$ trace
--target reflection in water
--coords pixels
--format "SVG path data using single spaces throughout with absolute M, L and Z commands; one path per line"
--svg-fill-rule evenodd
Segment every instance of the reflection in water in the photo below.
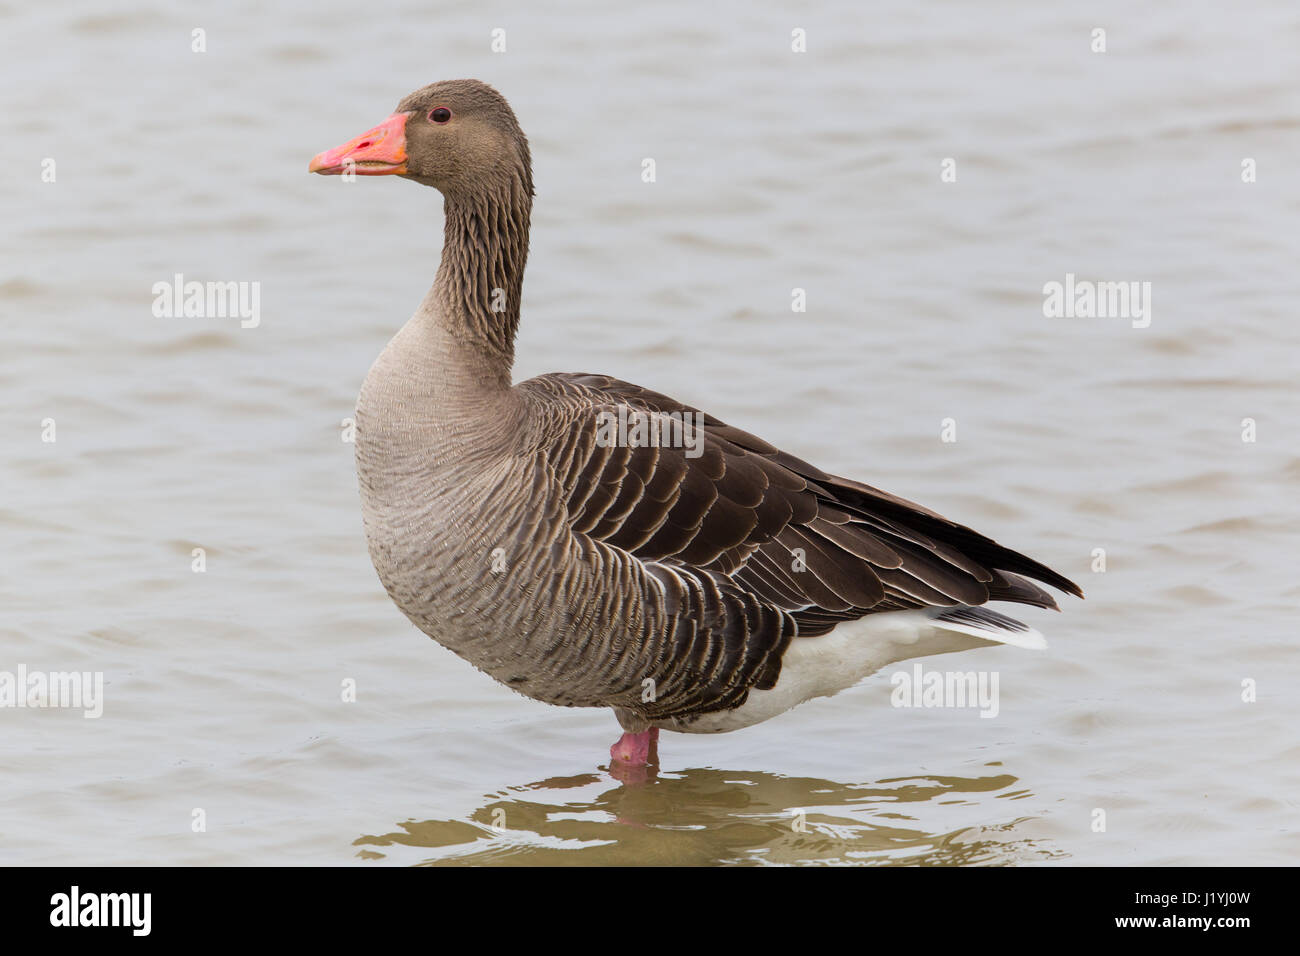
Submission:
M 918 825 L 920 816 L 951 816 L 955 809 L 975 807 L 986 820 L 989 798 L 1015 799 L 1027 795 L 1012 775 L 994 772 L 980 777 L 914 776 L 853 785 L 753 771 L 728 771 L 702 768 L 621 781 L 593 773 L 549 779 L 496 794 L 466 819 L 399 823 L 400 832 L 358 838 L 361 858 L 384 858 L 383 847 L 413 847 L 437 851 L 421 858 L 427 864 L 574 865 L 855 864 L 957 865 L 1022 863 L 1063 856 L 1061 850 L 1015 833 L 1028 816 L 1011 816 L 996 825 L 960 825 L 934 833 Z M 962 796 L 980 794 L 978 802 Z

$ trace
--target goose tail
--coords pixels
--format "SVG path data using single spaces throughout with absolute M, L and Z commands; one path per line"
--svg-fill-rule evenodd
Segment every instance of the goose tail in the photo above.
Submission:
M 934 608 L 931 614 L 931 622 L 934 627 L 1012 646 L 1037 650 L 1047 647 L 1047 642 L 1041 632 L 1015 619 L 986 607 L 973 607 L 963 606 L 955 608 Z

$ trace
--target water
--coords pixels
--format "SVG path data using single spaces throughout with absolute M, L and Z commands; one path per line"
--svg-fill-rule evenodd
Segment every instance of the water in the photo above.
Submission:
M 593 2 L 544 15 L 507 4 L 395 4 L 361 14 L 345 4 L 97 5 L 0 5 L 6 136 L 0 299 L 5 460 L 0 525 L 0 669 L 102 671 L 103 718 L 57 709 L 0 709 L 0 861 L 7 863 L 858 863 L 1281 864 L 1297 860 L 1296 482 L 1298 478 L 1295 303 L 1300 12 L 1292 3 L 1097 5 L 1075 12 L 1026 3 L 854 6 L 660 3 L 628 11 Z M 670 393 L 830 469 L 911 497 L 1033 555 L 1082 583 L 1088 600 L 1026 617 L 1049 634 L 1048 651 L 986 650 L 926 663 L 1001 674 L 1001 714 L 890 708 L 888 674 L 749 730 L 716 737 L 664 736 L 658 779 L 621 782 L 602 769 L 617 727 L 608 712 L 553 709 L 509 693 L 415 631 L 386 599 L 364 552 L 350 446 L 340 436 L 367 367 L 430 284 L 442 231 L 438 195 L 396 178 L 344 184 L 307 175 L 307 159 L 381 121 L 409 89 L 457 75 L 485 78 L 508 95 L 533 143 L 538 193 L 517 372 L 602 371 Z M 1151 321 L 1044 318 L 1042 286 L 1066 277 L 1153 283 Z M 154 317 L 152 285 L 174 277 L 260 283 L 260 321 Z M 1107 53 L 1089 52 L 1093 27 L 1107 29 Z M 790 52 L 792 28 L 807 30 L 808 53 Z M 806 289 L 807 313 L 790 312 L 794 287 Z M 206 29 L 206 53 L 190 52 L 193 28 Z M 944 158 L 956 159 L 957 182 L 939 181 Z M 943 419 L 956 420 L 957 442 L 939 441 Z M 506 53 L 490 51 L 494 27 L 506 29 Z M 643 158 L 656 160 L 656 183 L 640 181 Z

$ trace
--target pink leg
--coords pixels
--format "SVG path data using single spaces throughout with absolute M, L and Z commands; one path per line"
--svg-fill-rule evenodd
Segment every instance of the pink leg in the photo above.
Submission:
M 617 763 L 637 765 L 658 764 L 657 754 L 658 728 L 651 728 L 639 734 L 625 733 L 610 749 L 611 758 Z

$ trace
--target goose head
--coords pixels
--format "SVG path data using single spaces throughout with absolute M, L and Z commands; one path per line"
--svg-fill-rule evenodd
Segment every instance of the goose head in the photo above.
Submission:
M 405 96 L 387 120 L 340 146 L 320 153 L 311 160 L 308 171 L 326 175 L 337 175 L 350 171 L 363 176 L 398 175 L 438 189 L 445 195 L 470 194 L 488 186 L 501 185 L 522 176 L 531 195 L 531 171 L 527 141 L 506 99 L 494 88 L 476 79 L 437 82 Z

